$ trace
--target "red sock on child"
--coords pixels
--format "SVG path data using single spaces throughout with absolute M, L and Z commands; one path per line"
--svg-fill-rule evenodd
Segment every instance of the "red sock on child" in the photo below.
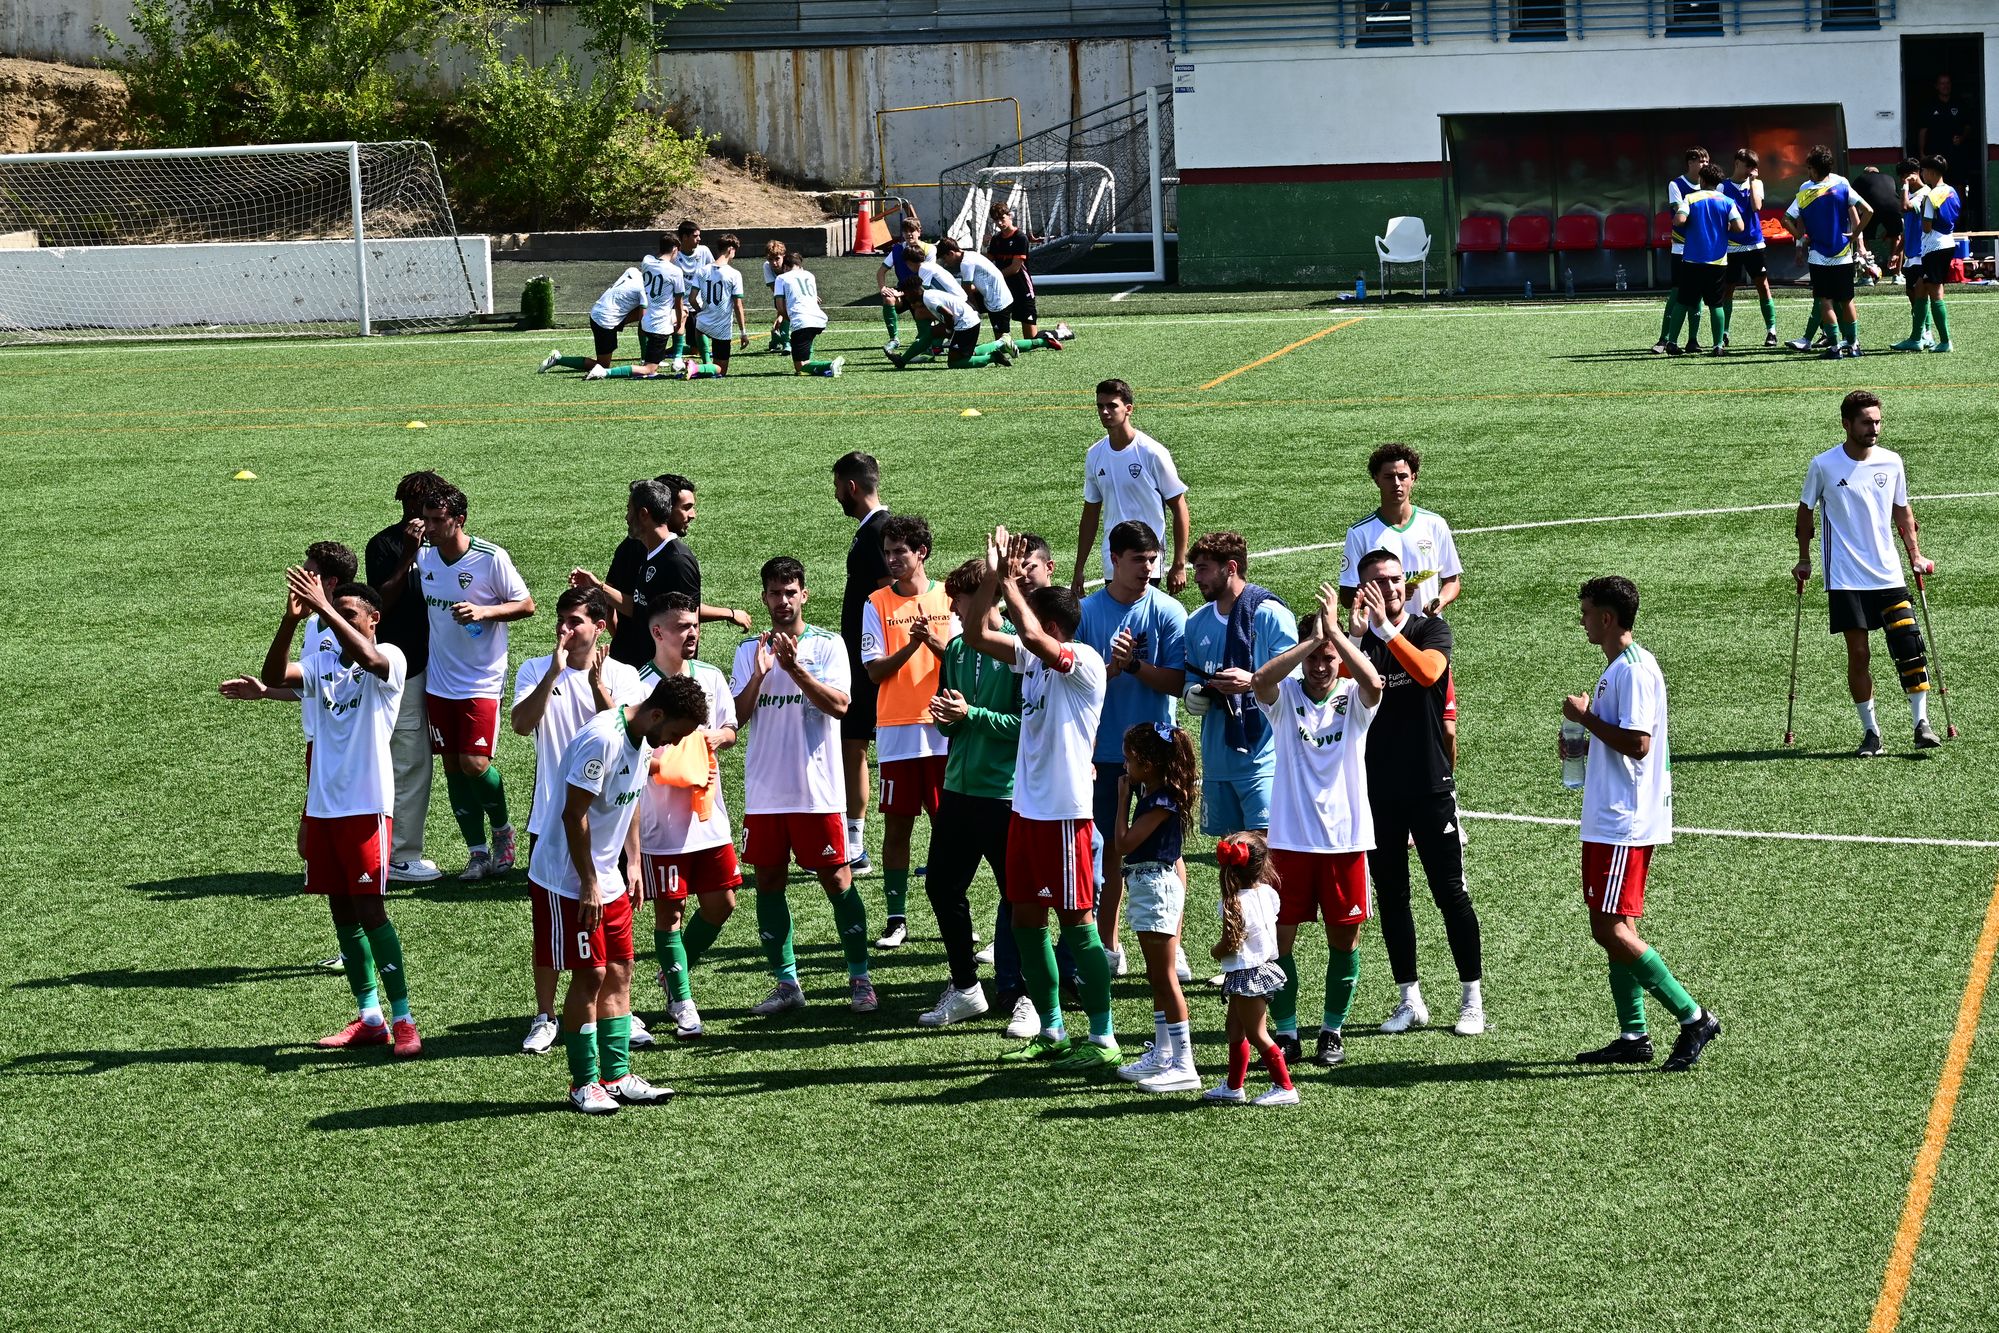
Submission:
M 1282 1047 L 1273 1046 L 1265 1057 L 1265 1062 L 1277 1087 L 1288 1090 L 1293 1086 Z
M 1232 1049 L 1227 1087 L 1239 1090 L 1244 1087 L 1251 1058 L 1251 1043 L 1246 1039 L 1239 1039 Z

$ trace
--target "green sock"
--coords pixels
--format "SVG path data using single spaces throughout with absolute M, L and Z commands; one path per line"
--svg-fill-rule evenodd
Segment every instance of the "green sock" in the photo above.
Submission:
M 1776 308 L 1773 296 L 1763 296 L 1759 294 L 1759 302 L 1767 333 L 1775 333 L 1777 326 Z
M 797 974 L 793 944 L 793 922 L 786 895 L 781 892 L 756 894 L 756 907 L 761 945 L 771 974 L 775 980 L 797 983 Z
M 881 307 L 881 315 L 884 326 L 890 339 L 895 340 L 899 335 L 899 322 L 897 309 L 885 302 Z
M 1851 322 L 1841 321 L 1838 326 L 1841 341 L 1848 345 L 1857 346 L 1857 319 Z
M 384 921 L 382 925 L 366 931 L 366 940 L 382 990 L 391 1002 L 393 1016 L 400 1018 L 408 1018 L 407 985 L 403 955 L 397 930 L 392 922 Z
M 908 880 L 911 875 L 907 867 L 898 869 L 884 867 L 884 893 L 887 913 L 890 918 L 904 917 L 906 913 Z
M 1724 307 L 1710 306 L 1709 311 L 1711 338 L 1713 345 L 1719 346 L 1725 337 L 1726 329 L 1726 317 Z
M 467 776 L 467 790 L 479 802 L 493 829 L 498 830 L 509 825 L 508 810 L 503 779 L 497 767 L 489 763 L 482 773 Z
M 598 1024 L 585 1022 L 576 1032 L 563 1034 L 572 1088 L 582 1088 L 598 1080 Z
M 1802 340 L 1808 344 L 1814 340 L 1817 335 L 1824 326 L 1817 311 L 1813 310 L 1809 317 Z
M 638 373 L 638 367 L 633 365 L 622 365 L 609 368 L 606 373 L 606 378 L 652 378 L 657 376 L 643 376 Z
M 1929 313 L 1937 331 L 1939 341 L 1946 344 L 1951 340 L 1947 313 L 1944 301 L 1939 298 L 1933 298 L 1928 301 Z
M 1269 1016 L 1272 1030 L 1287 1034 L 1294 1033 L 1298 1030 L 1297 1005 L 1299 988 L 1297 967 L 1293 953 L 1280 953 L 1275 961 L 1285 974 L 1284 987 L 1269 997 Z
M 693 359 L 704 362 L 708 360 L 708 347 L 709 341 L 705 335 L 697 331 L 687 336 L 689 354 Z
M 993 340 L 975 346 L 973 353 L 976 356 L 981 355 L 989 357 L 1001 350 L 1006 345 L 1004 340 Z
M 912 345 L 902 354 L 905 361 L 912 361 L 919 356 L 934 351 L 941 343 L 928 328 L 917 337 Z
M 850 884 L 846 891 L 830 899 L 850 979 L 867 976 L 869 972 L 868 948 L 869 944 L 866 907 L 858 889 Z
M 693 378 L 704 378 L 721 377 L 720 367 L 714 363 L 705 361 L 696 362 Z
M 593 356 L 565 356 L 556 358 L 554 366 L 579 370 L 587 370 L 597 363 Z
M 1929 315 L 1928 304 L 1926 300 L 1911 301 L 1911 330 L 1908 341 L 1919 343 L 1927 331 L 1929 324 Z
M 1720 308 L 1721 322 L 1721 327 L 1724 338 L 1728 333 L 1732 323 L 1734 304 L 1734 298 L 1731 294 Z
M 1664 310 L 1659 341 L 1665 343 L 1676 342 L 1684 311 L 1676 295 L 1669 295 Z
M 1071 949 L 1076 961 L 1079 983 L 1078 987 L 1089 1022 L 1092 1036 L 1108 1036 L 1111 1032 L 1111 966 L 1096 925 L 1091 922 L 1062 927 L 1062 940 Z
M 597 1058 L 601 1068 L 600 1078 L 606 1082 L 615 1082 L 630 1072 L 630 1051 L 631 1015 L 625 1014 L 601 1020 L 597 1032 Z
M 1613 961 L 1609 965 L 1610 983 L 1618 1018 L 1620 1033 L 1641 1034 L 1647 1031 L 1646 1009 L 1643 987 L 1628 967 Z
M 656 930 L 654 934 L 656 953 L 670 1002 L 679 1002 L 691 999 L 691 987 L 688 972 L 688 964 L 681 930 Z
M 1322 1024 L 1324 1028 L 1337 1031 L 1342 1029 L 1349 1015 L 1360 972 L 1359 956 L 1357 951 L 1348 952 L 1332 949 L 1329 954 Z
M 1701 1007 L 1669 970 L 1656 950 L 1649 949 L 1636 963 L 1629 965 L 1630 972 L 1643 987 L 1671 1009 L 1682 1023 L 1690 1022 L 1700 1015 Z
M 992 363 L 992 356 L 988 353 L 976 353 L 964 358 L 947 358 L 947 366 L 952 369 L 982 368 Z
M 452 811 L 468 847 L 483 847 L 486 843 L 486 832 L 484 812 L 476 790 L 469 776 L 448 768 L 445 773 L 447 791 Z
M 722 927 L 709 922 L 697 912 L 687 919 L 682 933 L 683 947 L 686 965 L 690 970 L 719 936 Z
M 336 934 L 340 944 L 343 961 L 343 967 L 360 1013 L 379 1008 L 379 999 L 376 988 L 373 963 L 366 933 L 358 923 L 336 923 Z
M 684 335 L 676 334 L 672 336 L 669 356 L 670 360 L 683 358 L 686 346 L 686 341 Z
M 830 370 L 833 363 L 831 359 L 815 358 L 802 363 L 799 367 L 805 374 L 825 376 Z
M 1037 926 L 1012 926 L 1019 956 L 1024 989 L 1035 1006 L 1044 1029 L 1060 1031 L 1064 1026 L 1060 1005 L 1054 948 L 1049 928 L 1044 924 Z

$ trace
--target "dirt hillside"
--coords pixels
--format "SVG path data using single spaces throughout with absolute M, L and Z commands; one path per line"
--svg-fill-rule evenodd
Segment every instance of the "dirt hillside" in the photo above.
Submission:
M 0 152 L 74 151 L 120 147 L 122 136 L 127 97 L 121 77 L 106 71 L 0 56 Z

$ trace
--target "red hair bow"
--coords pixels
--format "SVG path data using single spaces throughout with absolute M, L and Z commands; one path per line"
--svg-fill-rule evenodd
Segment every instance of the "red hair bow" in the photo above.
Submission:
M 1216 855 L 1218 863 L 1225 866 L 1240 867 L 1247 866 L 1251 856 L 1251 847 L 1246 841 L 1236 840 L 1219 842 L 1216 847 Z

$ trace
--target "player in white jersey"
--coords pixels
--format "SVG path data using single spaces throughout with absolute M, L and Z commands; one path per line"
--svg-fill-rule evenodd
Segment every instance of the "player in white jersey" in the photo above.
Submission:
M 912 309 L 924 312 L 919 318 L 921 331 L 906 354 L 888 353 L 888 359 L 899 370 L 933 353 L 940 344 L 947 348 L 947 366 L 951 369 L 982 368 L 990 364 L 1011 365 L 1017 353 L 1008 340 L 1000 339 L 981 344 L 977 339 L 981 325 L 979 313 L 963 296 L 941 288 L 920 289 L 913 285 L 908 290 Z
M 1101 381 L 1095 391 L 1095 412 L 1106 433 L 1086 451 L 1083 501 L 1071 589 L 1080 599 L 1087 575 L 1087 562 L 1101 530 L 1101 568 L 1107 582 L 1114 563 L 1108 535 L 1121 523 L 1133 520 L 1144 523 L 1162 543 L 1171 516 L 1172 561 L 1163 574 L 1164 590 L 1177 596 L 1187 584 L 1186 563 L 1191 523 L 1187 491 L 1170 453 L 1159 441 L 1132 426 L 1133 391 L 1121 378 Z M 1155 568 L 1155 581 L 1163 580 Z
M 813 358 L 812 349 L 816 338 L 826 330 L 828 319 L 820 302 L 816 277 L 804 268 L 802 253 L 780 254 L 781 271 L 773 281 L 773 297 L 781 323 L 788 330 L 785 345 L 793 360 L 795 373 L 838 378 L 844 366 L 844 357 Z
M 419 552 L 416 570 L 428 615 L 430 640 L 425 702 L 434 753 L 441 756 L 452 807 L 471 856 L 461 879 L 470 881 L 511 870 L 515 860 L 515 834 L 508 815 L 503 779 L 495 766 L 499 700 L 506 682 L 508 623 L 534 614 L 534 602 L 505 549 L 470 537 L 464 529 L 469 506 L 462 491 L 447 484 L 427 498 L 424 515 L 426 545 Z M 493 843 L 489 851 L 486 829 L 490 818 Z
M 572 1107 L 591 1114 L 615 1112 L 620 1104 L 654 1103 L 673 1095 L 630 1072 L 633 903 L 640 893 L 636 812 L 653 747 L 674 745 L 701 725 L 706 709 L 699 686 L 684 677 L 660 681 L 643 702 L 597 713 L 572 739 L 560 758 L 561 815 L 535 844 L 529 873 L 535 913 L 534 964 L 572 973 L 562 1015 Z
M 698 330 L 693 337 L 694 346 L 690 352 L 686 335 L 697 315 L 702 295 L 698 283 L 700 273 L 714 262 L 715 256 L 701 241 L 701 230 L 692 219 L 683 218 L 677 227 L 675 252 L 671 257 L 680 269 L 689 293 L 689 301 L 683 309 L 681 324 L 671 348 L 671 356 L 677 363 L 684 358 L 699 362 L 707 359 Z
M 306 806 L 298 843 L 305 863 L 304 891 L 327 894 L 344 967 L 359 1010 L 355 1021 L 317 1044 L 330 1049 L 389 1044 L 399 1058 L 419 1055 L 422 1044 L 409 1006 L 404 961 L 398 934 L 381 901 L 392 843 L 393 773 L 389 747 L 406 679 L 406 660 L 398 647 L 376 643 L 375 630 L 382 612 L 381 597 L 366 585 L 349 582 L 329 590 L 318 574 L 295 567 L 287 571 L 287 603 L 260 679 L 265 688 L 294 691 L 313 720 Z M 304 646 L 297 662 L 289 662 L 291 638 L 309 614 L 322 627 Z M 385 1022 L 377 989 L 388 994 L 392 1012 Z
M 938 261 L 937 247 L 919 241 L 905 244 L 905 259 L 914 265 L 916 284 L 922 292 L 944 292 L 963 301 L 967 299 L 967 292 L 953 271 Z
M 999 268 L 982 254 L 965 251 L 955 239 L 945 237 L 937 245 L 937 262 L 961 281 L 974 305 L 990 318 L 995 338 L 1010 340 L 1012 295 Z
M 1366 855 L 1375 845 L 1366 760 L 1367 735 L 1382 699 L 1382 675 L 1340 627 L 1337 587 L 1322 584 L 1318 612 L 1299 621 L 1300 642 L 1271 659 L 1254 674 L 1251 688 L 1272 733 L 1274 765 L 1267 842 L 1279 889 L 1278 955 L 1292 955 L 1299 926 L 1323 919 L 1329 949 L 1322 1022 L 1314 1062 L 1329 1067 L 1344 1060 L 1343 1030 L 1359 980 L 1358 935 L 1372 914 Z M 1392 622 L 1379 598 L 1370 598 L 1354 618 L 1357 628 Z
M 611 615 L 609 603 L 598 590 L 570 588 L 561 595 L 556 606 L 556 647 L 553 653 L 524 660 L 516 675 L 510 725 L 516 734 L 533 738 L 536 759 L 535 780 L 528 829 L 531 857 L 534 844 L 559 822 L 563 801 L 560 759 L 570 740 L 597 714 L 621 704 L 637 704 L 649 692 L 633 667 L 609 657 L 606 631 Z M 541 1054 L 552 1047 L 557 1034 L 554 1003 L 559 974 L 553 967 L 535 967 L 533 977 L 537 1008 L 522 1050 Z
M 615 356 L 620 332 L 625 325 L 640 314 L 647 304 L 647 287 L 640 267 L 627 267 L 591 307 L 590 317 L 595 353 L 592 357 L 564 356 L 559 348 L 552 350 L 540 365 L 540 374 L 559 367 L 585 371 L 588 378 L 604 378 Z
M 1000 1057 L 1011 1062 L 1053 1060 L 1062 1066 L 1095 1071 L 1121 1064 L 1111 1013 L 1111 966 L 1096 925 L 1091 843 L 1096 735 L 1104 704 L 1109 669 L 1099 652 L 1076 637 L 1083 613 L 1074 593 L 1060 587 L 1027 588 L 1028 540 L 999 528 L 988 542 L 985 573 L 963 619 L 963 642 L 973 650 L 1002 663 L 1022 677 L 1022 709 L 1006 855 L 1006 886 L 1024 986 L 1040 1017 L 1041 1029 L 1027 1044 Z M 1048 916 L 1053 909 L 1078 970 L 1078 988 L 1091 1030 L 1088 1042 L 1072 1043 L 1062 1019 Z M 993 628 L 990 612 L 1003 593 L 1016 634 Z
M 701 686 L 709 708 L 701 728 L 672 749 L 660 752 L 640 806 L 640 838 L 644 891 L 655 907 L 654 944 L 659 963 L 659 981 L 667 996 L 677 1039 L 700 1037 L 704 1027 L 691 992 L 691 970 L 715 940 L 734 909 L 741 876 L 721 784 L 718 754 L 737 743 L 737 714 L 727 676 L 699 658 L 700 610 L 689 595 L 672 591 L 649 609 L 649 633 L 655 652 L 639 673 L 644 682 L 686 676 Z M 685 909 L 691 895 L 699 908 L 690 918 Z
M 1619 1037 L 1604 1047 L 1577 1055 L 1581 1064 L 1650 1063 L 1655 1052 L 1646 1029 L 1644 993 L 1648 991 L 1674 1011 L 1682 1026 L 1664 1072 L 1690 1070 L 1722 1028 L 1719 1019 L 1696 1002 L 1659 956 L 1636 932 L 1653 848 L 1672 841 L 1671 776 L 1666 687 L 1655 658 L 1632 639 L 1640 595 L 1631 580 L 1615 575 L 1592 579 L 1579 589 L 1581 623 L 1588 642 L 1602 650 L 1608 663 L 1591 696 L 1571 695 L 1564 700 L 1561 715 L 1589 732 L 1581 826 L 1583 886 L 1594 938 L 1606 951 L 1620 1027 Z
M 1417 451 L 1404 443 L 1387 443 L 1374 450 L 1368 461 L 1369 474 L 1380 491 L 1380 506 L 1347 530 L 1338 591 L 1342 608 L 1354 606 L 1360 559 L 1377 549 L 1397 554 L 1408 580 L 1407 599 L 1423 615 L 1437 616 L 1462 594 L 1462 569 L 1450 526 L 1440 515 L 1413 505 L 1412 496 L 1422 461 Z
M 768 351 L 774 353 L 789 353 L 789 326 L 784 314 L 775 307 L 776 282 L 786 266 L 787 246 L 781 240 L 771 239 L 766 242 L 766 252 L 762 267 L 762 279 L 766 288 L 773 295 L 775 317 L 771 329 Z
M 749 338 L 743 301 L 744 285 L 741 273 L 730 264 L 740 246 L 735 233 L 725 233 L 719 239 L 720 250 L 716 259 L 699 270 L 694 284 L 699 296 L 699 306 L 694 320 L 696 329 L 706 342 L 710 360 L 689 357 L 684 373 L 686 379 L 726 376 L 730 359 L 732 334 L 739 331 L 742 349 L 748 349 Z
M 1867 390 L 1855 390 L 1842 401 L 1843 442 L 1814 457 L 1808 467 L 1796 519 L 1799 558 L 1792 572 L 1800 593 L 1810 577 L 1815 508 L 1825 510 L 1824 573 L 1828 592 L 1831 632 L 1845 638 L 1849 690 L 1864 733 L 1857 755 L 1872 758 L 1883 751 L 1874 705 L 1869 644 L 1869 631 L 1882 629 L 1911 710 L 1916 748 L 1927 749 L 1942 744 L 1926 716 L 1929 687 L 1926 652 L 1896 549 L 1898 535 L 1918 579 L 1935 572 L 1935 564 L 1921 554 L 1902 456 L 1877 444 L 1882 430 L 1881 398 Z
M 751 1012 L 765 1017 L 804 1005 L 793 948 L 793 919 L 785 894 L 790 863 L 815 873 L 830 902 L 847 965 L 850 1009 L 870 1013 L 879 1007 L 869 970 L 866 908 L 852 884 L 845 833 L 846 803 L 840 729 L 853 689 L 846 647 L 839 637 L 804 623 L 803 611 L 807 598 L 803 565 L 789 556 L 767 560 L 760 572 L 762 598 L 773 628 L 737 647 L 731 679 L 739 725 L 749 730 L 745 770 L 746 855 L 753 869 L 761 943 L 776 985 Z
M 645 301 L 640 321 L 640 358 L 637 364 L 609 367 L 594 365 L 586 371 L 585 378 L 591 380 L 614 378 L 654 379 L 660 377 L 662 364 L 667 363 L 685 311 L 687 289 L 684 275 L 675 260 L 675 238 L 670 234 L 663 234 L 661 255 L 647 255 L 639 265 Z

